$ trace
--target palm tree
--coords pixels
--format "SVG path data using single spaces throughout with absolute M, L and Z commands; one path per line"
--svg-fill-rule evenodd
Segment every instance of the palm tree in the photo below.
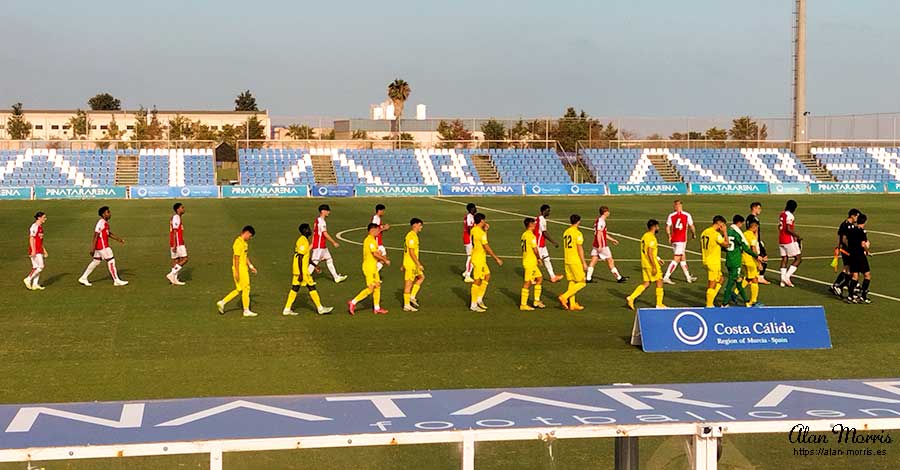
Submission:
M 402 114 L 405 102 L 409 97 L 411 93 L 411 89 L 408 83 L 405 80 L 397 78 L 387 86 L 387 93 L 388 97 L 392 102 L 394 106 L 395 132 L 399 132 L 399 120 Z
M 291 138 L 297 140 L 310 140 L 315 138 L 315 132 L 310 126 L 304 125 L 292 124 L 287 127 L 286 135 Z

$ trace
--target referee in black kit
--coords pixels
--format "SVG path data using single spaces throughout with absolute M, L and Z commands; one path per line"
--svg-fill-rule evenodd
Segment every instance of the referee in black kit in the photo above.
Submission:
M 751 223 L 755 221 L 758 226 L 758 231 L 757 235 L 759 246 L 759 254 L 762 258 L 766 256 L 766 250 L 762 235 L 762 225 L 759 216 L 762 210 L 762 204 L 759 202 L 752 202 L 750 205 L 750 213 L 746 218 L 746 226 L 749 227 Z M 762 262 L 758 277 L 758 284 L 772 284 L 764 278 L 767 266 L 767 262 Z

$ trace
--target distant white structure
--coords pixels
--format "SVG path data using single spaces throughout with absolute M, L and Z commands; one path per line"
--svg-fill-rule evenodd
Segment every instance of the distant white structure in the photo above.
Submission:
M 427 119 L 426 114 L 426 105 L 424 104 L 418 104 L 416 108 L 416 119 L 419 120 L 425 120 Z
M 387 100 L 381 103 L 370 105 L 370 118 L 373 120 L 392 120 L 395 118 L 394 113 L 395 108 L 393 102 L 389 100 Z M 418 104 L 416 107 L 416 120 L 426 120 L 426 104 Z

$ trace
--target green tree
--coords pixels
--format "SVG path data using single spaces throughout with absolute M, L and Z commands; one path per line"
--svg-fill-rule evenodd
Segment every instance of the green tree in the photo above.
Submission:
M 592 124 L 596 123 L 598 131 L 596 134 L 601 141 L 608 141 L 617 140 L 619 137 L 619 131 L 615 125 L 611 121 L 604 127 L 597 121 L 592 120 L 591 123 Z M 594 125 L 591 126 L 592 131 L 592 135 L 595 135 L 593 131 Z
M 250 90 L 246 90 L 238 95 L 235 100 L 235 111 L 259 111 L 255 97 L 251 94 Z
M 415 148 L 415 140 L 413 135 L 409 133 L 401 133 L 399 137 L 399 148 L 410 149 Z M 397 141 L 398 138 L 391 136 L 385 136 L 381 139 L 386 141 L 390 140 Z
M 199 120 L 191 123 L 191 134 L 195 140 L 208 141 L 215 141 L 222 142 L 220 134 L 207 125 L 206 125 Z
M 581 140 L 588 140 L 589 134 L 592 127 L 587 115 L 583 110 L 578 114 L 574 107 L 568 107 L 563 115 L 552 128 L 550 138 L 558 141 L 561 146 L 567 150 L 573 150 L 577 148 L 577 142 Z M 546 138 L 541 137 L 542 140 Z
M 445 142 L 442 146 L 446 148 L 451 148 L 455 145 L 448 141 L 464 141 L 473 140 L 472 134 L 465 126 L 461 120 L 457 119 L 449 122 L 442 120 L 438 123 L 436 130 L 438 132 L 440 140 Z
M 490 119 L 481 125 L 481 131 L 483 132 L 485 141 L 504 141 L 506 137 L 506 128 L 502 123 L 494 119 Z
M 12 115 L 7 119 L 6 129 L 10 139 L 17 140 L 24 140 L 28 138 L 33 127 L 31 123 L 25 120 L 24 113 L 22 110 L 22 103 L 17 103 L 12 106 Z
M 149 122 L 147 126 L 147 138 L 150 140 L 162 140 L 163 136 L 163 131 L 162 126 L 158 118 L 158 111 L 155 106 L 150 112 L 150 118 Z
M 658 133 L 655 133 L 651 134 L 646 137 L 646 140 L 656 141 L 663 140 L 663 137 Z
M 115 141 L 120 140 L 123 135 L 125 134 L 125 130 L 121 130 L 118 125 L 114 114 L 110 114 L 110 120 L 107 125 L 107 127 L 101 140 L 106 141 Z M 102 142 L 97 144 L 100 148 L 105 149 L 109 147 L 110 143 L 108 142 Z
M 761 126 L 749 116 L 745 116 L 732 120 L 732 128 L 727 132 L 732 140 L 746 141 L 759 140 L 766 140 L 767 136 L 767 128 L 765 124 Z
M 238 134 L 238 138 L 244 140 L 263 140 L 266 138 L 265 133 L 265 128 L 256 115 L 253 115 L 248 118 L 244 124 L 238 127 L 239 132 Z
M 411 93 L 411 88 L 405 80 L 398 78 L 387 85 L 387 95 L 394 105 L 394 121 L 392 124 L 392 133 L 395 133 L 399 131 L 399 120 L 402 115 L 406 100 L 408 99 Z
M 171 140 L 189 140 L 194 138 L 194 129 L 193 122 L 189 119 L 180 115 L 177 115 L 168 121 L 168 138 Z
M 91 109 L 95 111 L 100 110 L 104 111 L 121 110 L 121 101 L 108 93 L 100 93 L 91 98 L 87 102 Z
M 86 136 L 88 133 L 88 121 L 86 112 L 78 108 L 75 115 L 68 120 L 68 124 L 72 130 L 72 137 L 77 139 Z
M 288 126 L 287 131 L 287 136 L 293 139 L 300 140 L 307 140 L 316 139 L 314 129 L 307 125 L 302 125 L 294 124 Z
M 351 139 L 358 140 L 366 140 L 369 138 L 366 130 L 364 130 L 358 129 L 360 130 L 355 130 L 352 132 Z
M 727 139 L 728 135 L 728 131 L 724 129 L 719 129 L 716 127 L 712 127 L 705 132 L 706 139 L 710 140 L 719 141 L 723 141 Z
M 686 133 L 676 132 L 672 134 L 669 139 L 672 140 L 704 140 L 704 134 L 700 132 L 694 131 L 689 131 Z
M 332 128 L 328 133 L 322 136 L 322 139 L 325 140 L 335 140 L 335 130 Z
M 149 125 L 148 118 L 148 111 L 141 105 L 135 113 L 135 120 L 133 127 L 132 140 L 140 140 L 138 141 L 148 140 L 148 129 Z
M 508 139 L 515 141 L 523 140 L 527 139 L 530 133 L 530 128 L 528 124 L 521 119 L 508 130 Z

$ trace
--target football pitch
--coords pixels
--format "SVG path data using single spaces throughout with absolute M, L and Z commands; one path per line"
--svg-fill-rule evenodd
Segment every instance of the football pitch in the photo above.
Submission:
M 647 354 L 628 344 L 633 318 L 623 299 L 640 280 L 639 243 L 648 217 L 663 221 L 671 210 L 672 196 L 332 199 L 328 229 L 342 246 L 330 249 L 339 271 L 351 278 L 335 285 L 325 271 L 316 277 L 323 304 L 336 307 L 332 315 L 316 316 L 303 289 L 294 307 L 299 317 L 280 315 L 290 286 L 291 261 L 298 223 L 314 221 L 319 199 L 185 200 L 184 229 L 190 260 L 181 276 L 187 286 L 169 286 L 168 224 L 173 201 L 49 201 L 1 202 L 0 279 L 0 403 L 28 403 L 471 388 L 666 383 L 896 377 L 900 368 L 900 288 L 900 197 L 888 195 L 798 196 L 797 229 L 803 238 L 804 259 L 792 288 L 778 288 L 777 219 L 787 196 L 685 196 L 685 210 L 692 212 L 699 234 L 716 215 L 746 214 L 753 199 L 763 202 L 762 234 L 770 253 L 770 286 L 761 286 L 759 300 L 767 305 L 824 305 L 834 346 L 832 350 Z M 577 295 L 585 311 L 565 312 L 556 301 L 566 282 L 543 285 L 547 309 L 521 313 L 517 307 L 522 280 L 519 247 L 523 216 L 535 216 L 542 202 L 552 205 L 550 232 L 558 241 L 571 213 L 578 213 L 589 228 L 600 205 L 610 206 L 609 231 L 622 242 L 612 250 L 626 283 L 616 284 L 603 263 L 596 265 L 595 280 Z M 348 469 L 459 468 L 460 452 L 455 444 L 226 454 L 225 469 L 344 468 Z M 613 440 L 558 441 L 551 455 L 545 442 L 479 443 L 476 469 L 571 468 L 612 468 Z M 835 276 L 830 265 L 837 227 L 852 206 L 867 213 L 873 275 L 871 305 L 848 305 L 825 291 Z M 466 201 L 476 202 L 490 224 L 490 245 L 506 262 L 501 268 L 489 261 L 492 273 L 485 314 L 468 311 L 469 286 L 460 278 L 465 259 L 460 238 Z M 362 302 L 354 317 L 346 314 L 346 302 L 363 287 L 360 243 L 377 202 L 387 204 L 385 242 L 393 264 L 382 271 L 384 316 L 372 315 L 371 298 Z M 821 461 L 794 457 L 784 435 L 727 436 L 721 468 L 823 468 Z M 214 303 L 233 288 L 230 271 L 232 240 L 247 223 L 257 229 L 248 254 L 260 272 L 252 278 L 252 308 L 260 317 L 242 318 L 237 300 L 222 317 Z M 112 207 L 111 231 L 127 240 L 125 247 L 113 242 L 120 275 L 131 284 L 114 288 L 104 265 L 93 272 L 91 289 L 76 282 L 87 263 L 92 232 L 100 205 Z M 420 312 L 402 312 L 402 241 L 412 216 L 426 221 L 420 240 L 426 279 L 419 297 Z M 207 455 L 42 463 L 46 469 L 207 468 Z M 41 281 L 46 291 L 27 292 L 21 280 L 29 271 L 27 230 L 37 209 L 48 213 L 44 242 L 49 254 Z M 699 260 L 699 241 L 689 241 L 689 266 L 700 282 L 688 285 L 679 269 L 672 275 L 677 285 L 666 286 L 665 303 L 670 306 L 702 306 L 706 277 Z M 642 468 L 685 468 L 683 438 L 641 439 Z M 895 443 L 886 458 L 830 459 L 824 463 L 849 468 L 898 468 L 900 449 Z M 563 270 L 561 249 L 550 248 L 558 273 Z M 637 307 L 652 307 L 653 290 L 639 298 Z M 1 470 L 26 468 L 24 464 L 0 464 Z M 660 255 L 668 261 L 672 250 L 660 248 Z

